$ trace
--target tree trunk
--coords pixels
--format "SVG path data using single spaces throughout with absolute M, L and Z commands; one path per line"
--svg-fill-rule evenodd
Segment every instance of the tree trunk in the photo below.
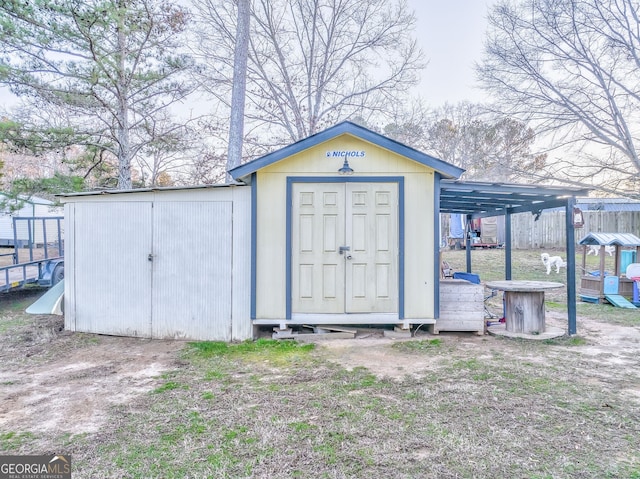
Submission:
M 124 25 L 120 24 L 118 28 L 117 40 L 118 44 L 118 81 L 119 85 L 117 110 L 116 114 L 117 120 L 117 126 L 116 137 L 118 145 L 117 158 L 118 156 L 118 189 L 132 189 L 131 170 L 131 149 L 130 145 L 128 116 L 129 112 L 127 95 L 128 93 L 125 63 L 127 41 L 124 30 Z M 122 16 L 119 21 L 122 23 Z
M 250 0 L 238 0 L 238 14 L 235 49 L 234 54 L 234 68 L 231 107 L 229 139 L 227 165 L 227 171 L 240 165 L 242 158 L 242 148 L 243 140 L 245 95 L 249 32 L 250 14 Z M 229 174 L 226 181 L 230 181 Z

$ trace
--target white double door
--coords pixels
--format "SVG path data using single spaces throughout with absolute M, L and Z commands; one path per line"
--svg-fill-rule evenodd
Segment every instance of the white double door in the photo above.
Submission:
M 73 257 L 67 259 L 79 266 L 72 269 L 72 283 L 69 287 L 77 299 L 73 313 L 75 330 L 136 337 L 204 339 L 232 341 L 231 309 L 232 299 L 231 281 L 232 269 L 232 203 L 228 201 L 205 201 L 177 202 L 104 202 L 98 208 L 92 203 L 70 205 L 75 219 Z
M 292 290 L 292 313 L 398 313 L 398 183 L 368 183 L 348 182 L 344 183 L 294 183 L 292 191 L 292 259 L 291 266 Z

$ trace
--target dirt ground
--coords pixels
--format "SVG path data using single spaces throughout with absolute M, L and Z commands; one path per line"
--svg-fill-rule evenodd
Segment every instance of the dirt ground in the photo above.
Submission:
M 76 434 L 95 433 L 105 426 L 111 406 L 125 405 L 135 398 L 156 388 L 162 381 L 162 374 L 178 367 L 184 342 L 136 339 L 64 332 L 62 317 L 40 315 L 34 319 L 35 328 L 21 331 L 17 337 L 9 336 L 0 353 L 0 360 L 3 364 L 0 374 L 0 431 L 35 431 Z M 577 367 L 594 367 L 594 380 L 607 382 L 607 376 L 626 377 L 627 393 L 640 402 L 640 372 L 638 354 L 640 347 L 640 328 L 616 326 L 598 322 L 579 320 L 577 334 L 587 342 L 575 350 Z M 379 334 L 368 332 L 355 339 L 318 341 L 318 355 L 347 368 L 364 367 L 378 376 L 396 378 L 419 373 L 427 368 L 427 361 L 434 362 L 432 355 L 422 357 L 405 353 L 390 346 L 398 340 L 384 338 Z M 421 339 L 440 338 L 453 354 L 480 359 L 498 347 L 508 355 L 512 341 L 487 335 L 479 336 L 472 333 L 445 333 L 435 336 L 419 331 L 416 336 Z M 548 323 L 566 328 L 566 318 L 556 313 L 547 313 Z
M 326 357 L 338 363 L 346 368 L 365 367 L 377 375 L 398 378 L 410 374 L 416 374 L 427 369 L 427 364 L 433 362 L 433 357 L 427 356 L 422 358 L 413 354 L 407 354 L 389 347 L 393 340 L 377 337 L 372 339 L 360 339 L 328 341 L 320 343 L 327 352 Z M 578 336 L 586 340 L 586 344 L 575 350 L 587 361 L 592 360 L 599 362 L 599 369 L 609 366 L 612 376 L 631 374 L 640 379 L 640 373 L 637 369 L 640 349 L 640 327 L 626 327 L 588 320 L 578 318 Z M 444 332 L 437 336 L 419 333 L 419 339 L 430 339 L 439 338 L 451 347 L 454 353 L 472 357 L 480 358 L 498 347 L 508 352 L 511 340 L 498 338 L 487 334 L 480 336 L 467 332 Z M 546 324 L 566 329 L 567 325 L 566 315 L 550 312 L 546 312 Z M 640 400 L 640 383 L 637 383 L 636 393 Z
M 158 379 L 163 372 L 176 367 L 177 352 L 183 347 L 183 343 L 175 341 L 155 341 L 103 336 L 89 339 L 84 345 L 64 352 L 59 357 L 50 357 L 36 365 L 32 361 L 16 362 L 0 372 L 0 431 L 38 431 L 76 434 L 97 432 L 108 420 L 108 411 L 111 406 L 125 404 L 137 396 L 149 391 L 158 384 Z M 70 342 L 74 340 L 63 333 L 58 337 L 52 337 L 51 341 Z

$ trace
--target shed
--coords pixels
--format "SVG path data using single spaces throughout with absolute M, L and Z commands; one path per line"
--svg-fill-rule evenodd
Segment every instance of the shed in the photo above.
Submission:
M 63 214 L 63 207 L 55 205 L 54 202 L 38 197 L 23 197 L 18 200 L 19 209 L 10 212 L 8 208 L 0 209 L 0 246 L 12 246 L 23 247 L 27 245 L 30 239 L 35 244 L 40 244 L 44 241 L 43 226 L 46 223 L 42 221 L 31 222 L 27 221 L 20 221 L 16 223 L 16 228 L 14 232 L 14 218 L 46 218 L 61 217 Z M 0 203 L 9 197 L 0 193 Z
M 238 185 L 187 187 L 86 193 L 64 195 L 65 218 L 68 223 L 65 258 L 65 329 L 75 331 L 148 338 L 165 338 L 232 341 L 251 338 L 253 332 L 249 319 L 250 289 L 250 187 Z
M 577 194 L 587 195 L 587 190 L 455 181 L 463 170 L 350 122 L 342 123 L 229 171 L 236 183 L 186 188 L 162 188 L 63 195 L 67 227 L 65 295 L 65 326 L 68 330 L 141 337 L 231 341 L 253 338 L 255 326 L 278 325 L 282 330 L 293 324 L 364 324 L 409 325 L 435 323 L 440 316 L 439 213 L 462 213 L 467 221 L 506 214 L 505 278 L 511 279 L 510 214 L 565 205 L 569 211 Z M 575 293 L 568 270 L 570 334 L 575 333 Z M 573 229 L 568 225 L 568 259 L 574 251 Z M 470 273 L 470 248 L 467 243 L 468 269 Z
M 636 262 L 640 256 L 640 238 L 630 233 L 613 233 L 591 232 L 578 243 L 584 246 L 583 250 L 581 284 L 579 294 L 583 301 L 599 303 L 605 299 L 610 300 L 606 296 L 619 295 L 631 299 L 634 294 L 634 281 L 626 276 L 626 269 L 628 265 Z M 587 271 L 586 261 L 587 249 L 589 245 L 608 246 L 616 246 L 613 272 L 606 272 L 605 267 L 605 253 L 599 254 L 600 260 L 598 271 Z M 612 287 L 617 291 L 608 291 L 605 285 L 609 283 L 608 275 L 617 278 Z
M 254 324 L 400 324 L 404 325 L 434 323 L 437 312 L 438 253 L 439 245 L 439 185 L 442 178 L 458 178 L 463 170 L 350 122 L 343 123 L 229 171 L 234 179 L 252 184 L 254 208 L 252 212 L 253 234 L 252 247 L 253 265 L 251 317 Z

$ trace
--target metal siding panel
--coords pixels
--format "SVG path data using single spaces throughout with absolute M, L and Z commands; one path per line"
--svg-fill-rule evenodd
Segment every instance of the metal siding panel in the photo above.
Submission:
M 153 337 L 227 341 L 231 341 L 232 227 L 232 201 L 205 201 L 199 202 L 156 202 L 154 206 L 154 218 Z
M 253 326 L 251 320 L 251 314 L 252 242 L 251 211 L 252 191 L 251 187 L 233 187 L 233 244 L 232 301 L 232 341 L 245 340 L 253 338 Z
M 73 255 L 75 260 L 73 275 L 76 294 L 75 298 L 76 330 L 95 333 L 141 337 L 151 337 L 151 263 L 147 258 L 151 251 L 151 203 L 114 202 L 110 203 L 75 203 L 75 210 Z

